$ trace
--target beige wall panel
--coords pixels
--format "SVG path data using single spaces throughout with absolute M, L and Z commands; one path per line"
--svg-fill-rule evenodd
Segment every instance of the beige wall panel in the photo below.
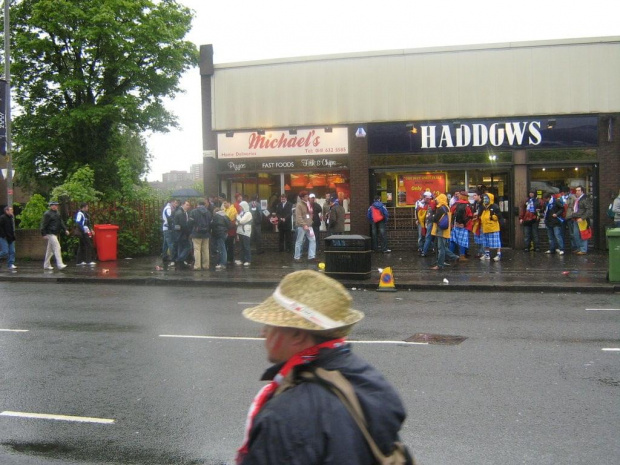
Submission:
M 326 125 L 381 121 L 416 121 L 489 117 L 610 112 L 620 111 L 620 42 L 609 41 L 605 43 L 577 43 L 481 46 L 466 49 L 427 51 L 395 51 L 361 55 L 296 59 L 226 65 L 217 65 L 213 83 L 214 130 Z

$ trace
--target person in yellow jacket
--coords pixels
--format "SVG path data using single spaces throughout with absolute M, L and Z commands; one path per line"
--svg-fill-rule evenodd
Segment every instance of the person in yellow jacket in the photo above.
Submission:
M 501 212 L 498 207 L 494 202 L 494 195 L 486 192 L 483 196 L 483 207 L 480 219 L 480 225 L 482 233 L 483 244 L 485 253 L 479 258 L 482 260 L 491 260 L 490 253 L 491 249 L 496 249 L 496 254 L 493 260 L 497 262 L 501 260 L 501 249 L 500 226 L 500 222 Z
M 444 194 L 439 194 L 436 199 L 437 205 L 433 219 L 433 224 L 431 234 L 436 237 L 437 247 L 437 264 L 430 269 L 435 270 L 440 270 L 449 264 L 445 263 L 446 255 L 451 259 L 458 261 L 459 257 L 448 249 L 448 241 L 450 240 L 451 232 L 450 228 L 452 223 L 451 218 L 451 213 L 448 204 L 447 196 Z M 442 224 L 442 219 L 446 214 L 448 218 L 446 229 L 440 227 Z

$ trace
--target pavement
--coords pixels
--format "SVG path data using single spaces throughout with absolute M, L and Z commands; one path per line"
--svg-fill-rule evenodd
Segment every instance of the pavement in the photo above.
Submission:
M 594 251 L 584 255 L 578 255 L 568 252 L 563 255 L 526 252 L 519 250 L 503 249 L 501 262 L 483 261 L 472 257 L 466 262 L 454 263 L 440 271 L 430 270 L 435 261 L 434 257 L 421 258 L 415 251 L 393 251 L 387 254 L 370 252 L 370 279 L 339 279 L 349 289 L 377 289 L 381 274 L 379 269 L 392 268 L 394 287 L 397 291 L 419 290 L 464 291 L 482 290 L 502 292 L 615 293 L 620 292 L 620 282 L 608 282 L 608 251 Z M 72 262 L 63 270 L 43 270 L 42 261 L 23 261 L 16 263 L 17 271 L 8 271 L 4 262 L 0 273 L 0 282 L 77 283 L 96 283 L 140 285 L 240 287 L 274 288 L 287 273 L 303 269 L 319 269 L 319 263 L 325 262 L 325 254 L 321 251 L 317 254 L 318 262 L 311 262 L 303 258 L 299 263 L 293 260 L 292 254 L 266 250 L 263 254 L 254 254 L 250 267 L 234 266 L 219 271 L 163 270 L 160 257 L 143 257 L 119 259 L 115 261 L 99 262 L 94 266 L 78 266 Z

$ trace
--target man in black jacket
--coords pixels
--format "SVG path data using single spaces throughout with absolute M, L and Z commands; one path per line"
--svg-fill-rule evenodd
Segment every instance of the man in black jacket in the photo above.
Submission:
M 57 236 L 63 232 L 68 236 L 70 234 L 58 211 L 58 202 L 52 200 L 49 204 L 49 210 L 43 215 L 41 226 L 41 233 L 44 239 L 47 240 L 47 245 L 44 263 L 44 270 L 53 270 L 51 263 L 51 257 L 54 255 L 58 269 L 61 270 L 68 266 L 63 263 L 60 244 Z
M 192 244 L 190 240 L 191 226 L 188 212 L 191 207 L 189 200 L 185 200 L 181 206 L 175 213 L 174 220 L 174 234 L 176 246 L 176 258 L 175 256 L 177 270 L 188 269 L 190 266 L 187 260 L 192 249 Z
M 15 231 L 13 209 L 10 205 L 4 208 L 4 213 L 0 217 L 0 261 L 7 258 L 7 266 L 9 270 L 16 270 L 17 268 L 14 263 L 15 261 Z
M 403 404 L 393 386 L 372 366 L 352 352 L 345 339 L 352 327 L 364 317 L 363 313 L 351 308 L 352 297 L 340 283 L 311 269 L 287 274 L 270 297 L 258 306 L 244 310 L 243 315 L 250 320 L 264 324 L 265 346 L 269 361 L 275 364 L 262 377 L 271 382 L 261 390 L 255 398 L 248 415 L 244 442 L 237 455 L 237 464 L 247 465 L 285 463 L 291 465 L 312 465 L 327 464 L 368 465 L 378 463 L 358 424 L 353 418 L 342 401 L 324 385 L 304 378 L 304 373 L 318 373 L 319 368 L 332 372 L 339 372 L 350 384 L 361 407 L 370 436 L 384 455 L 391 455 L 399 438 L 399 432 L 406 416 Z M 413 463 L 407 452 L 405 463 Z
M 280 203 L 277 204 L 276 209 L 276 216 L 278 219 L 279 243 L 279 252 L 291 252 L 292 246 L 292 209 L 293 205 L 287 199 L 286 195 L 282 193 Z

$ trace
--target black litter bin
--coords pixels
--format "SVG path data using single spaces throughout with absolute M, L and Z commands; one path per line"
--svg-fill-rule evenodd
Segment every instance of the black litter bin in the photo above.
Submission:
M 358 280 L 370 279 L 371 275 L 371 238 L 367 236 L 357 235 L 332 235 L 325 238 L 325 274 L 336 279 L 360 279 Z

